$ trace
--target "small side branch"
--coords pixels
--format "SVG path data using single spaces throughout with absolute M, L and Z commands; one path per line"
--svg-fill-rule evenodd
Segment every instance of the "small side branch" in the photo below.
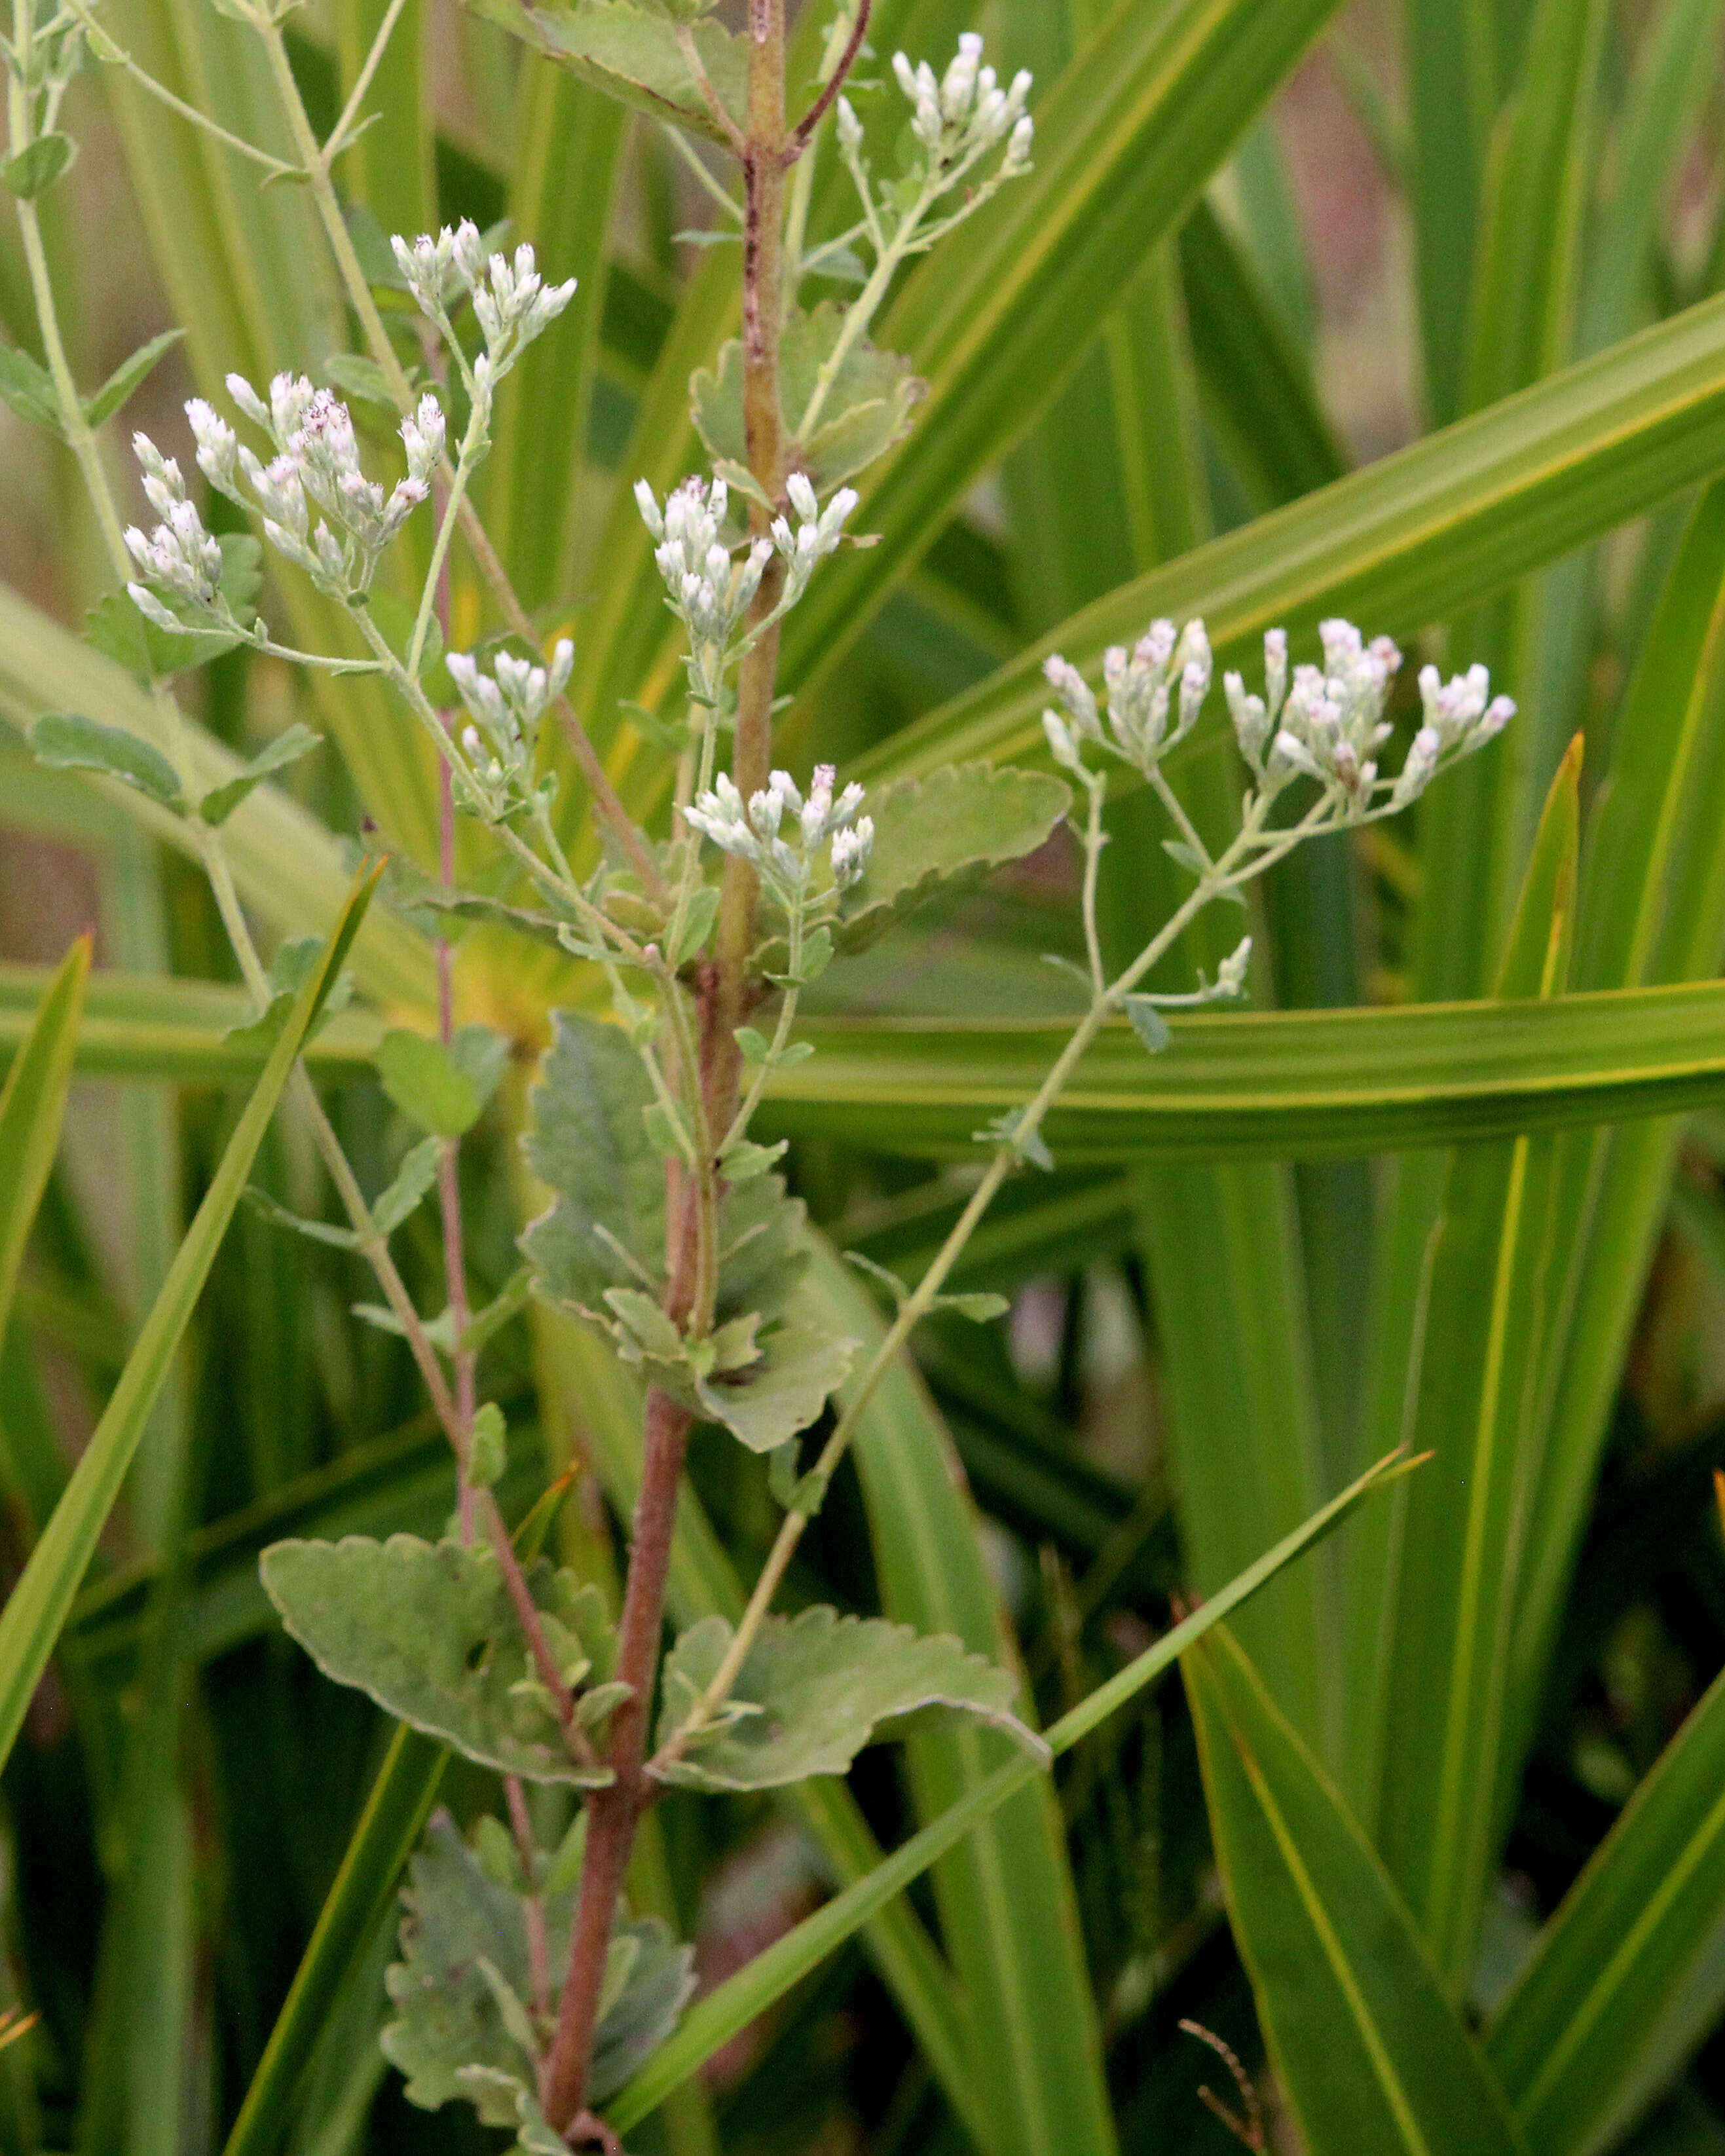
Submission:
M 856 15 L 845 48 L 816 100 L 792 131 L 783 154 L 783 163 L 788 167 L 798 160 L 847 80 L 864 43 L 874 0 L 859 0 Z

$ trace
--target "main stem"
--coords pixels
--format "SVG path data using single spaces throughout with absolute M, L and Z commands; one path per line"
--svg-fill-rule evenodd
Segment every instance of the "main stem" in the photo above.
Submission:
M 586 1853 L 556 2035 L 542 2075 L 541 2097 L 549 2122 L 566 2136 L 593 2128 L 585 2104 L 608 1948 L 637 1830 L 655 1789 L 644 1770 L 677 1502 L 692 1416 L 656 1387 L 646 1397 L 641 1481 L 619 1637 L 617 1675 L 632 1691 L 611 1717 L 606 1758 L 616 1779 L 589 1799 Z M 768 499 L 777 502 L 784 485 L 779 379 L 786 135 L 784 0 L 750 0 L 747 33 L 748 85 L 744 175 L 744 403 L 750 467 Z M 701 987 L 698 1069 L 683 1074 L 702 1102 L 707 1132 L 728 1131 L 736 1111 L 741 1057 L 733 1035 L 750 1005 L 757 893 L 753 870 L 733 858 L 726 866 L 713 968 Z M 779 636 L 772 628 L 752 646 L 740 670 L 732 778 L 745 795 L 764 786 L 770 767 Z M 689 1317 L 701 1277 L 701 1188 L 712 1163 L 703 1162 L 701 1173 L 673 1173 L 666 1308 L 680 1326 Z M 775 557 L 752 604 L 752 622 L 763 622 L 780 598 L 782 568 Z M 751 504 L 752 529 L 764 532 L 770 518 L 760 504 Z

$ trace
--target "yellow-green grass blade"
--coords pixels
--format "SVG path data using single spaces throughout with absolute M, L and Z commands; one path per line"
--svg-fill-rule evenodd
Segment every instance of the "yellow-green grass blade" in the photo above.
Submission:
M 910 2027 L 924 2061 L 978 2149 L 991 2156 L 989 2118 L 972 2071 L 965 2013 L 952 1974 L 913 1911 L 901 1904 L 873 1912 L 864 1943 Z M 632 1517 L 639 1476 L 641 1389 L 603 1342 L 547 1307 L 532 1310 L 541 1386 L 573 1403 L 591 1463 L 614 1512 L 622 1519 Z M 746 1599 L 728 1555 L 694 1491 L 685 1486 L 680 1497 L 668 1592 L 671 1620 L 681 1630 L 716 1612 L 735 1623 Z M 866 1876 L 880 1859 L 878 1844 L 849 1790 L 839 1781 L 818 1777 L 787 1793 L 786 1799 L 814 1837 L 835 1877 L 848 1883 Z
M 38 995 L 0 1093 L 0 1332 L 9 1321 L 25 1245 L 57 1152 L 67 1091 L 70 1082 L 90 968 L 92 942 L 87 935 L 78 938 Z
M 1557 1139 L 1548 1134 L 1458 1151 L 1450 1165 L 1425 1308 L 1412 1441 L 1433 1463 L 1404 1497 L 1378 1621 L 1390 1641 L 1380 1804 L 1364 1816 L 1448 1989 L 1459 1997 L 1472 1966 L 1479 1922 L 1497 1855 L 1497 1801 L 1516 1586 L 1541 1448 L 1538 1373 L 1556 1322 L 1562 1260 L 1553 1244 Z M 1572 949 L 1579 843 L 1579 738 L 1553 784 L 1497 985 L 1503 994 L 1548 998 L 1562 988 Z
M 857 528 L 882 533 L 886 544 L 836 562 L 786 624 L 787 677 L 794 682 L 829 668 L 895 581 L 907 574 L 968 488 L 1024 434 L 1084 356 L 1086 328 L 1099 329 L 1138 267 L 1178 224 L 1214 172 L 1332 12 L 1333 0 L 1174 0 L 1154 8 L 1121 0 L 1039 104 L 1035 174 L 1006 192 L 908 282 L 881 325 L 880 342 L 909 355 L 931 388 L 913 434 L 867 483 Z
M 229 1040 L 228 1031 L 248 1024 L 256 1013 L 245 992 L 234 986 L 171 977 L 136 977 L 105 969 L 91 975 L 85 997 L 83 1029 L 69 1049 L 77 1075 L 201 1085 L 244 1085 L 255 1079 L 266 1058 L 267 1046 L 257 1040 Z M 382 1019 L 352 1009 L 334 1015 L 305 1050 L 308 1065 L 320 1076 L 357 1076 L 368 1070 L 384 1028 Z M 52 976 L 47 968 L 8 962 L 0 965 L 0 1061 L 15 1066 L 30 1037 L 31 1014 Z
M 1323 1486 L 1299 1227 L 1288 1172 L 1260 1162 L 1218 1166 L 1168 1164 L 1136 1178 L 1141 1229 L 1167 1394 L 1171 1462 L 1191 1584 L 1202 1594 L 1220 1587 L 1259 1549 L 1314 1508 Z M 1322 1559 L 1278 1580 L 1240 1620 L 1280 1706 L 1321 1753 L 1332 1745 L 1334 1638 L 1329 1566 Z
M 172 749 L 157 704 L 124 669 L 97 653 L 16 592 L 0 585 L 0 715 L 21 731 L 44 712 L 73 711 L 135 732 L 166 752 Z M 280 788 L 267 783 L 257 788 L 222 827 L 223 845 L 243 897 L 283 934 L 326 933 L 342 906 L 350 873 L 335 836 Z M 377 908 L 367 919 L 352 954 L 357 976 L 367 992 L 383 1003 L 429 1009 L 435 1008 L 435 958 L 430 944 L 399 919 Z M 112 782 L 92 780 L 112 803 L 178 851 L 193 853 L 196 842 L 187 824 L 134 790 Z M 189 718 L 179 732 L 187 748 L 192 783 L 202 792 L 234 778 L 239 759 Z
M 1465 399 L 1477 412 L 1553 375 L 1571 353 L 1606 0 L 1538 0 L 1528 28 L 1520 76 L 1493 144 L 1476 268 Z M 1543 658 L 1563 613 L 1561 580 L 1526 580 L 1455 625 L 1455 654 L 1484 662 L 1522 706 L 1517 723 L 1491 757 L 1472 759 L 1430 798 L 1421 839 L 1427 880 L 1416 920 L 1414 973 L 1418 995 L 1430 999 L 1483 993 L 1494 973 L 1544 793 L 1581 716 L 1565 698 L 1548 695 Z
M 1725 805 L 1725 485 L 1715 485 L 1697 506 L 1648 634 L 1641 659 L 1614 731 L 1610 772 L 1589 829 L 1584 860 L 1577 977 L 1589 988 L 1700 979 L 1715 973 L 1725 932 L 1725 865 L 1716 838 Z M 1512 1689 L 1517 1742 L 1507 1765 L 1519 1760 L 1558 1625 L 1622 1362 L 1668 1195 L 1678 1127 L 1664 1121 L 1568 1142 L 1564 1167 L 1566 1211 L 1560 1245 L 1574 1254 L 1565 1291 L 1569 1313 L 1564 1356 L 1550 1373 L 1550 1424 L 1517 1620 Z
M 1527 2148 L 1489 2066 L 1446 1998 L 1395 1888 L 1345 1805 L 1225 1626 L 1183 1657 L 1182 1670 L 1194 1715 L 1211 1822 L 1237 1944 L 1247 1966 L 1276 2073 L 1311 2156 L 1514 2156 Z
M 1152 1160 L 1325 1159 L 1635 1120 L 1716 1102 L 1725 1091 L 1725 985 L 1702 980 L 1653 988 L 1564 995 L 1544 1005 L 1503 1002 L 1173 1019 L 1173 1045 L 1153 1062 L 1126 1027 L 1105 1032 L 1050 1118 L 1051 1143 L 1068 1167 Z M 817 1057 L 773 1078 L 767 1119 L 786 1135 L 833 1135 L 882 1152 L 934 1159 L 970 1158 L 978 1122 L 1029 1096 L 1067 1034 L 1062 1022 L 823 1021 L 807 1026 Z M 74 1066 L 80 1075 L 208 1084 L 242 1082 L 262 1065 L 259 1047 L 223 1037 L 247 1016 L 239 993 L 222 984 L 176 979 L 142 980 L 104 973 L 92 978 Z M 305 1051 L 314 1070 L 358 1075 L 371 1064 L 384 1021 L 357 1009 L 333 1017 Z M 14 1055 L 49 975 L 44 968 L 0 965 L 0 1060 Z
M 1612 145 L 1613 184 L 1600 207 L 1599 229 L 1589 252 L 1578 341 L 1583 352 L 1599 350 L 1637 325 L 1649 306 L 1654 259 L 1682 162 L 1717 65 L 1722 18 L 1721 0 L 1666 0 L 1643 37 Z
M 259 168 L 164 108 L 116 69 L 102 70 L 139 213 L 174 320 L 187 327 L 187 351 L 198 391 L 227 412 L 226 372 L 236 369 L 259 385 L 283 367 L 318 373 L 330 354 L 352 347 L 337 275 L 307 187 L 287 183 L 260 187 Z M 249 26 L 195 0 L 121 0 L 103 17 L 108 31 L 158 80 L 233 132 L 281 157 L 295 154 L 261 41 Z M 337 742 L 372 815 L 392 837 L 432 862 L 436 859 L 435 793 L 430 754 L 406 709 L 373 680 L 318 673 L 311 682 L 321 718 Z M 313 651 L 364 654 L 343 608 L 320 598 L 296 572 L 279 579 L 296 642 Z M 398 115 L 393 124 L 416 131 L 424 122 Z
M 1022 1757 L 997 1769 L 943 1815 L 750 1962 L 747 1967 L 692 2006 L 678 2029 L 636 2077 L 606 2108 L 616 2130 L 628 2133 L 720 2047 L 883 1910 L 977 1825 L 1039 1779 L 1043 1769 Z M 1166 1671 L 1182 1654 L 1374 1496 L 1408 1471 L 1408 1463 L 1395 1458 L 1379 1463 L 1045 1731 L 1045 1738 L 1056 1759 L 1071 1749 Z
M 1343 613 L 1375 631 L 1410 634 L 1668 499 L 1725 464 L 1725 299 L 1709 301 L 1154 571 L 1081 611 L 981 685 L 920 720 L 858 763 L 858 774 L 874 782 L 958 761 L 1042 758 L 1043 659 L 1054 649 L 1095 672 L 1108 644 L 1133 640 L 1153 618 L 1204 615 L 1222 658 L 1252 668 L 1262 662 L 1254 646 L 1266 628 L 1285 624 L 1299 640 L 1326 614 Z
M 968 2005 L 972 2067 L 991 2128 L 991 2145 L 1004 2156 L 1060 2156 L 1076 2145 L 1101 2156 L 1116 2145 L 1098 2025 L 1085 1959 L 1060 1811 L 1051 1785 L 1043 1779 L 994 1815 L 936 1869 L 934 1884 L 942 1933 Z M 855 1445 L 884 1614 L 925 1634 L 955 1634 L 973 1651 L 1010 1661 L 1012 1633 L 983 1555 L 978 1525 L 947 1435 L 914 1368 L 901 1357 L 889 1371 L 858 1423 Z M 1009 1741 L 991 1732 L 962 1728 L 912 1738 L 906 1756 L 919 1819 L 929 1825 L 984 1783 L 1008 1757 Z M 813 1296 L 823 1326 L 862 1342 L 859 1372 L 886 1328 L 863 1283 L 829 1249 L 820 1250 L 812 1273 Z
M 230 1138 L 210 1185 L 91 1438 L 0 1616 L 0 1760 L 9 1755 L 37 1684 L 43 1674 L 244 1188 L 254 1158 L 303 1040 L 337 974 L 375 886 L 375 874 L 356 887 L 316 968 L 294 999 L 285 1023 Z
M 366 205 L 385 232 L 410 236 L 438 228 L 429 22 L 424 0 L 404 0 L 357 116 L 364 130 L 334 167 L 347 196 Z M 393 0 L 339 0 L 332 15 L 341 100 L 344 109 Z
M 1404 0 L 1404 13 L 1412 157 L 1410 206 L 1414 214 L 1417 283 L 1427 401 L 1435 419 L 1447 423 L 1459 413 L 1467 356 L 1466 335 L 1480 205 L 1491 135 L 1499 100 L 1496 0 Z
M 1153 1159 L 1323 1159 L 1438 1147 L 1531 1131 L 1627 1121 L 1717 1101 L 1725 1084 L 1725 983 L 1693 982 L 1670 987 L 1563 996 L 1548 1004 L 1502 1002 L 1173 1019 L 1171 1048 L 1152 1060 L 1125 1025 L 1103 1033 L 1045 1125 L 1050 1146 L 1065 1167 Z M 806 1030 L 818 1053 L 801 1066 L 774 1074 L 765 1120 L 777 1134 L 842 1134 L 850 1144 L 928 1158 L 973 1158 L 972 1134 L 988 1117 L 1029 1099 L 1067 1034 L 1062 1023 L 812 1022 Z
M 588 471 L 588 433 L 608 277 L 611 211 L 621 172 L 625 116 L 621 106 L 535 54 L 524 53 L 517 93 L 519 146 L 511 173 L 511 236 L 532 243 L 547 283 L 577 277 L 577 297 L 516 366 L 501 388 L 484 495 L 487 531 L 524 604 L 531 609 L 574 598 L 578 563 L 590 531 L 594 475 Z
M 1541 1935 L 1486 2035 L 1486 2052 L 1532 2145 L 1544 2156 L 1568 2156 L 1617 2143 L 1642 2107 L 1714 2023 L 1721 1994 L 1716 1945 L 1725 1907 L 1725 1677 L 1717 1680 L 1643 1782 Z

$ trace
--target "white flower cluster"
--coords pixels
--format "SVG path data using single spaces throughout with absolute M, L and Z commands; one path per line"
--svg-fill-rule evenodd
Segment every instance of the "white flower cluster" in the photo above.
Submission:
M 1132 650 L 1113 646 L 1105 654 L 1104 678 L 1111 741 L 1103 728 L 1096 696 L 1072 664 L 1057 654 L 1045 662 L 1044 676 L 1061 699 L 1067 717 L 1049 709 L 1043 716 L 1044 730 L 1056 762 L 1081 777 L 1088 777 L 1081 757 L 1084 744 L 1101 746 L 1148 774 L 1161 757 L 1195 725 L 1211 685 L 1214 662 L 1204 623 L 1195 619 L 1179 630 L 1171 620 L 1158 619 Z
M 960 36 L 957 52 L 940 79 L 926 60 L 913 66 L 903 52 L 894 54 L 892 65 L 898 85 L 913 109 L 912 131 L 927 151 L 935 169 L 974 159 L 1004 138 L 1008 146 L 1000 175 L 1010 177 L 1029 168 L 1034 129 L 1026 107 L 1033 79 L 1029 71 L 1019 70 L 1007 90 L 999 87 L 995 69 L 981 63 L 984 40 L 973 32 Z M 860 136 L 854 112 L 842 105 L 839 117 L 841 141 L 851 147 Z
M 858 814 L 865 798 L 863 787 L 853 783 L 834 797 L 835 767 L 816 766 L 806 799 L 786 771 L 773 771 L 768 787 L 752 794 L 746 803 L 732 780 L 724 775 L 685 813 L 687 822 L 722 850 L 754 863 L 763 883 L 788 913 L 802 906 L 810 894 L 822 848 L 827 849 L 833 887 L 840 891 L 856 883 L 866 870 L 875 837 L 873 820 Z
M 362 470 L 352 418 L 342 400 L 304 377 L 283 372 L 271 381 L 268 403 L 242 375 L 229 374 L 227 387 L 241 412 L 269 434 L 276 454 L 266 465 L 204 399 L 193 398 L 185 407 L 195 439 L 198 466 L 215 489 L 244 508 L 261 511 L 265 536 L 280 552 L 307 571 L 321 588 L 343 598 L 369 588 L 382 553 L 429 493 L 431 476 L 443 455 L 446 425 L 437 399 L 428 393 L 399 429 L 408 465 L 406 476 L 388 492 Z M 136 437 L 134 444 L 141 462 L 146 460 L 146 438 Z M 250 498 L 240 488 L 241 474 L 250 487 Z M 312 508 L 323 513 L 314 527 Z
M 799 521 L 795 530 L 783 516 L 773 521 L 770 537 L 757 537 L 738 558 L 722 536 L 731 503 L 726 482 L 691 477 L 667 497 L 662 506 L 647 480 L 638 480 L 634 491 L 640 514 L 656 544 L 655 558 L 672 607 L 689 632 L 691 690 L 698 702 L 716 708 L 727 666 L 741 651 L 737 638 L 775 550 L 786 562 L 785 587 L 773 619 L 800 598 L 818 562 L 835 550 L 858 497 L 853 490 L 840 489 L 823 512 L 806 475 L 793 474 L 787 488 Z
M 470 298 L 487 349 L 473 369 L 476 388 L 485 395 L 526 347 L 567 307 L 577 288 L 577 280 L 547 287 L 537 270 L 534 248 L 525 242 L 516 247 L 512 259 L 499 251 L 485 258 L 480 231 L 470 219 L 452 228 L 444 226 L 437 235 L 421 234 L 411 242 L 397 234 L 390 241 L 395 259 L 416 304 L 454 345 L 449 310 L 464 294 Z
M 197 507 L 188 501 L 178 462 L 163 457 L 147 435 L 134 435 L 134 448 L 142 470 L 145 491 L 161 521 L 147 536 L 138 526 L 128 527 L 123 536 L 144 581 L 130 583 L 126 590 L 141 612 L 157 626 L 175 632 L 210 620 L 227 624 L 228 611 L 220 585 L 223 560 L 218 542 L 204 528 Z M 177 613 L 163 602 L 162 593 L 174 601 Z
M 451 654 L 446 665 L 472 723 L 463 729 L 460 743 L 487 812 L 497 815 L 526 804 L 539 722 L 544 712 L 567 687 L 572 670 L 573 643 L 565 638 L 557 643 L 548 667 L 501 650 L 495 656 L 491 674 L 483 672 L 470 654 Z
M 1343 619 L 1330 619 L 1319 625 L 1324 665 L 1296 666 L 1290 685 L 1286 633 L 1272 629 L 1266 637 L 1266 695 L 1248 695 L 1239 674 L 1228 674 L 1224 685 L 1241 752 L 1262 785 L 1276 791 L 1297 775 L 1313 778 L 1336 796 L 1348 815 L 1369 813 L 1386 789 L 1392 808 L 1401 808 L 1419 796 L 1444 759 L 1481 747 L 1506 726 L 1517 708 L 1507 696 L 1490 699 L 1488 673 L 1481 665 L 1445 685 L 1430 665 L 1420 676 L 1426 719 L 1393 787 L 1380 780 L 1376 753 L 1393 730 L 1384 715 L 1403 654 L 1387 637 L 1366 644 L 1358 629 Z

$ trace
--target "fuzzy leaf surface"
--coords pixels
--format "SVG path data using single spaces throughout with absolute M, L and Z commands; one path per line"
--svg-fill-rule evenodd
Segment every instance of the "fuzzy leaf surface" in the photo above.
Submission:
M 38 761 L 52 768 L 89 770 L 125 783 L 172 811 L 184 806 L 178 778 L 168 759 L 151 744 L 126 730 L 74 713 L 49 713 L 37 720 L 29 731 L 30 747 Z
M 1047 774 L 972 763 L 936 770 L 924 778 L 900 780 L 872 794 L 866 806 L 875 824 L 875 842 L 865 873 L 843 901 L 837 932 L 837 947 L 845 953 L 860 951 L 942 886 L 977 881 L 991 870 L 1029 854 L 1046 841 L 1067 813 L 1071 796 L 1064 783 Z
M 64 428 L 56 391 L 51 377 L 43 367 L 26 352 L 14 346 L 0 346 L 0 398 L 26 424 L 39 425 L 64 438 Z
M 664 1165 L 644 1119 L 655 1103 L 646 1073 L 620 1031 L 577 1014 L 562 1013 L 534 1100 L 527 1156 L 536 1174 L 557 1194 L 555 1203 L 521 1238 L 539 1293 L 605 1329 L 630 1363 L 650 1362 L 652 1379 L 694 1410 L 722 1424 L 753 1450 L 769 1451 L 813 1421 L 849 1367 L 850 1346 L 795 1322 L 789 1304 L 808 1264 L 805 1209 L 773 1174 L 752 1175 L 727 1189 L 720 1209 L 720 1275 L 714 1324 L 718 1330 L 756 1318 L 755 1354 L 719 1375 L 704 1358 L 708 1342 L 685 1342 L 656 1307 L 662 1291 L 665 1222 Z
M 1009 1733 L 1034 1755 L 1045 1757 L 1045 1746 L 1011 1711 L 1016 1687 L 1013 1676 L 948 1635 L 925 1636 L 884 1620 L 842 1616 L 823 1604 L 791 1619 L 767 1619 L 733 1685 L 726 1715 L 662 1772 L 668 1783 L 716 1792 L 783 1786 L 816 1774 L 844 1774 L 865 1744 L 901 1731 L 908 1717 L 945 1712 L 968 1713 Z M 687 1717 L 718 1670 L 735 1634 L 725 1619 L 711 1615 L 680 1637 L 667 1661 L 659 1737 L 662 1746 Z
M 331 1680 L 363 1690 L 388 1712 L 494 1770 L 537 1781 L 593 1788 L 610 1780 L 609 1770 L 578 1765 L 563 1748 L 553 1707 L 536 1683 L 532 1660 L 495 1554 L 487 1548 L 398 1535 L 382 1543 L 357 1536 L 335 1543 L 289 1540 L 265 1550 L 259 1563 L 263 1583 L 289 1631 Z M 598 1682 L 610 1679 L 613 1646 L 599 1591 L 541 1558 L 526 1575 L 552 1653 L 570 1682 L 578 1665 Z
M 583 81 L 635 109 L 720 142 L 726 137 L 706 107 L 679 48 L 672 22 L 620 0 L 579 0 L 571 8 L 532 8 L 516 4 L 516 0 L 471 0 L 475 10 L 563 66 Z M 746 63 L 740 38 L 710 20 L 693 26 L 694 38 L 708 77 L 726 109 L 740 116 L 747 105 Z
M 524 2118 L 515 2091 L 531 2096 L 532 2066 L 507 2030 L 497 1994 L 479 1966 L 485 1962 L 520 2000 L 531 2000 L 532 1985 L 525 1914 L 521 1897 L 491 1876 L 445 1813 L 439 1813 L 409 1867 L 401 1933 L 402 1959 L 388 1971 L 388 1989 L 398 2015 L 382 2033 L 384 2053 L 406 2076 L 409 2101 L 430 2110 L 458 2097 L 474 2101 L 484 2123 L 514 2128 Z M 678 1943 L 660 1919 L 624 1919 L 614 1932 L 613 1947 L 630 1946 L 624 1982 L 598 2023 L 591 2079 L 592 2099 L 601 2102 L 634 2074 L 674 2026 L 693 1988 L 692 1950 Z M 544 1901 L 550 1966 L 559 1975 L 565 1966 L 578 1876 Z
M 408 1030 L 394 1030 L 385 1035 L 376 1057 L 380 1077 L 385 1093 L 402 1112 L 423 1128 L 443 1138 L 459 1138 L 478 1121 L 507 1063 L 508 1045 L 501 1036 L 479 1024 L 459 1028 L 446 1048 L 441 1042 Z
M 203 820 L 213 827 L 221 825 L 266 778 L 296 762 L 321 745 L 321 737 L 307 726 L 296 721 L 245 763 L 233 778 L 203 795 L 198 805 Z
M 665 1172 L 662 1160 L 649 1140 L 642 1116 L 654 1097 L 644 1069 L 621 1031 L 581 1014 L 562 1012 L 556 1015 L 554 1040 L 534 1093 L 526 1156 L 535 1174 L 557 1194 L 554 1205 L 525 1232 L 521 1243 L 542 1294 L 589 1315 L 603 1312 L 605 1291 L 657 1283 L 663 1264 L 665 1217 Z
M 818 1328 L 791 1324 L 774 1329 L 762 1340 L 757 1359 L 740 1370 L 701 1379 L 696 1389 L 699 1404 L 710 1418 L 722 1424 L 752 1452 L 770 1453 L 816 1421 L 829 1399 L 847 1376 L 855 1350 L 854 1342 L 832 1337 Z
M 843 358 L 807 442 L 796 434 L 843 329 L 844 312 L 827 300 L 809 313 L 797 310 L 786 322 L 781 351 L 781 405 L 790 467 L 803 469 L 822 495 L 871 465 L 910 432 L 911 411 L 927 387 L 911 372 L 909 362 L 860 338 Z M 721 350 L 716 368 L 699 370 L 691 382 L 695 423 L 716 463 L 747 465 L 743 393 L 744 359 L 741 341 L 732 339 Z

